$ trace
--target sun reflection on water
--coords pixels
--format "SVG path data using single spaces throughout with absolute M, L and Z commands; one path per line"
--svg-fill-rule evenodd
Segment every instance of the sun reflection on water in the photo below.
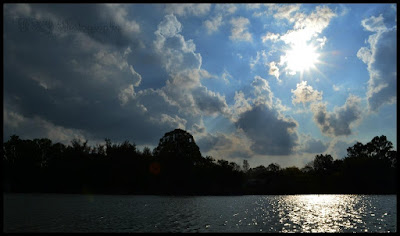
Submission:
M 363 205 L 357 204 L 357 198 L 346 196 L 348 195 L 295 195 L 291 196 L 283 196 L 281 203 L 279 215 L 282 215 L 281 220 L 283 224 L 282 232 L 294 232 L 298 231 L 305 232 L 340 232 L 346 229 L 356 229 L 358 224 L 359 225 L 364 223 L 360 219 L 365 208 Z

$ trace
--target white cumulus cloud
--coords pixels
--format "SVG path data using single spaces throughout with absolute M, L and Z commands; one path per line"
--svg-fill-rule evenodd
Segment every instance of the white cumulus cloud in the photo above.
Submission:
M 319 91 L 313 89 L 311 85 L 307 85 L 307 81 L 301 81 L 303 82 L 297 84 L 295 90 L 292 89 L 291 92 L 293 93 L 292 102 L 294 104 L 298 103 L 302 103 L 304 104 L 310 102 L 314 102 L 320 100 L 322 100 L 322 96 L 323 92 L 317 92 Z
M 275 64 L 277 63 L 273 61 L 269 63 L 269 67 L 270 67 L 269 71 L 269 75 L 271 75 L 275 76 L 275 78 L 279 81 L 277 82 L 281 82 L 281 80 L 279 78 L 280 74 L 279 67 Z
M 396 100 L 397 64 L 397 56 L 396 51 L 397 42 L 396 35 L 397 29 L 396 27 L 388 29 L 385 25 L 383 16 L 382 14 L 377 17 L 372 16 L 363 20 L 361 23 L 365 30 L 375 33 L 368 37 L 368 46 L 360 48 L 356 56 L 366 64 L 370 77 L 368 81 L 368 86 L 367 97 L 369 110 L 376 113 L 380 107 L 385 104 L 393 104 Z
M 248 26 L 250 23 L 250 22 L 247 18 L 241 17 L 237 17 L 239 18 L 232 18 L 230 22 L 232 26 L 230 39 L 232 40 L 243 41 L 252 41 L 252 37 L 251 33 L 248 32 Z
M 208 34 L 211 34 L 219 29 L 219 27 L 223 24 L 222 20 L 222 16 L 219 15 L 212 18 L 211 20 L 207 20 L 203 23 L 207 30 Z

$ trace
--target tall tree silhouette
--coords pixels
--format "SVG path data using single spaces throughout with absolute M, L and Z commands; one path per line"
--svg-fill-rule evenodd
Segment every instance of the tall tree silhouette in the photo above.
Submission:
M 199 165 L 202 161 L 200 150 L 191 134 L 181 129 L 177 129 L 166 133 L 160 140 L 159 144 L 154 151 L 154 155 L 159 159 L 161 171 L 160 178 L 162 178 L 164 190 L 176 193 L 181 193 L 190 192 L 194 187 L 192 184 L 194 170 L 194 166 Z
M 344 160 L 344 173 L 347 179 L 351 179 L 352 184 L 359 186 L 359 189 L 370 189 L 370 193 L 379 192 L 384 192 L 388 191 L 391 192 L 395 191 L 397 166 L 397 152 L 393 150 L 393 146 L 391 142 L 387 140 L 385 135 L 375 137 L 365 145 L 359 142 L 355 144 L 347 149 L 347 156 Z M 352 186 L 348 184 L 346 186 L 349 190 Z
M 325 155 L 321 154 L 316 156 L 313 162 L 313 169 L 318 172 L 321 173 L 327 173 L 332 170 L 333 166 L 333 158 L 331 155 L 327 154 Z
M 243 166 L 242 164 L 243 172 L 247 173 L 246 172 L 250 169 L 250 166 L 247 160 L 243 160 Z

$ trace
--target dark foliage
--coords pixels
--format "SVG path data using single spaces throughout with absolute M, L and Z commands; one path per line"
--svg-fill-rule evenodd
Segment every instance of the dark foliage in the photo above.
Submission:
M 266 167 L 262 166 L 251 168 L 245 159 L 242 166 L 225 160 L 216 160 L 209 156 L 203 158 L 192 136 L 185 131 L 178 129 L 167 133 L 161 138 L 158 146 L 152 152 L 147 146 L 141 151 L 137 149 L 135 144 L 127 141 L 120 144 L 113 144 L 110 139 L 105 139 L 105 145 L 87 146 L 88 141 L 73 140 L 69 146 L 59 143 L 53 143 L 48 138 L 29 140 L 23 140 L 14 134 L 3 146 L 3 192 L 35 192 L 68 193 L 137 194 L 206 195 L 263 194 L 351 193 L 380 194 L 396 194 L 397 152 L 393 150 L 393 144 L 384 136 L 376 137 L 366 144 L 358 143 L 347 149 L 347 157 L 334 161 L 331 155 L 316 155 L 315 159 L 303 168 L 293 167 L 281 168 L 278 164 L 272 163 Z

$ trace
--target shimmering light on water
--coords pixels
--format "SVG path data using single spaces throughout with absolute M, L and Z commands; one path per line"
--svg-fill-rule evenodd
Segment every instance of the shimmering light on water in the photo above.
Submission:
M 253 196 L 212 196 L 190 197 L 156 196 L 134 196 L 80 195 L 30 194 L 4 194 L 4 232 L 397 232 L 397 226 L 396 195 L 293 195 Z
M 281 218 L 280 222 L 283 224 L 282 232 L 340 232 L 345 230 L 358 231 L 357 228 L 364 224 L 362 217 L 366 208 L 365 204 L 370 204 L 365 200 L 361 200 L 358 196 L 344 195 L 296 195 L 294 196 L 287 196 L 283 197 L 282 201 L 279 201 L 280 205 L 278 208 L 279 214 Z

